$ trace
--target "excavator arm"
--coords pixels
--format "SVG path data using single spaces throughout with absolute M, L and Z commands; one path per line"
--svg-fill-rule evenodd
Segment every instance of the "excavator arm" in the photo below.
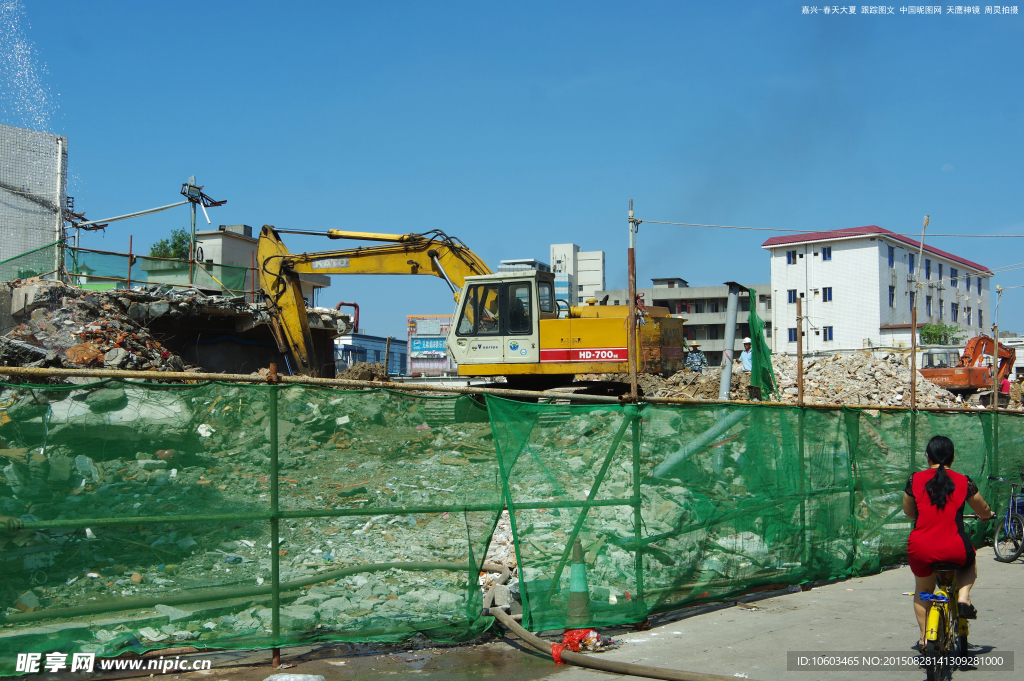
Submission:
M 984 335 L 971 338 L 966 345 L 964 353 L 958 366 L 967 367 L 980 367 L 985 355 L 992 356 L 995 343 L 993 338 Z M 1004 345 L 1000 342 L 998 354 L 998 376 L 1000 380 L 1008 377 L 1012 370 L 1016 357 L 1015 349 Z
M 261 289 L 276 314 L 278 343 L 295 360 L 299 374 L 317 375 L 319 366 L 313 345 L 299 279 L 299 274 L 405 274 L 435 276 L 446 280 L 457 300 L 467 276 L 493 273 L 484 261 L 457 239 L 437 230 L 421 234 L 398 235 L 328 230 L 328 238 L 384 242 L 377 245 L 311 253 L 291 254 L 281 240 L 278 229 L 264 224 L 260 235 L 257 253 L 257 264 Z

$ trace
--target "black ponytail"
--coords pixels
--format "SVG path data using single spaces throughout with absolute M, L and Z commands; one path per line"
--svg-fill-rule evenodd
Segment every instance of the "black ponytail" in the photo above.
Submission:
M 955 484 L 946 472 L 946 468 L 952 463 L 955 454 L 953 442 L 947 437 L 938 435 L 929 440 L 926 450 L 929 461 L 939 465 L 933 477 L 925 485 L 925 490 L 928 494 L 932 504 L 941 510 L 946 504 L 949 497 L 955 490 Z

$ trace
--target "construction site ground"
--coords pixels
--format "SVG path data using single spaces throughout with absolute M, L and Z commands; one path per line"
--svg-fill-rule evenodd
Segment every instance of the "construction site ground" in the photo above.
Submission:
M 733 601 L 696 606 L 656 616 L 649 631 L 602 630 L 602 634 L 622 641 L 616 649 L 598 654 L 613 660 L 741 678 L 772 680 L 925 679 L 924 670 L 804 672 L 787 670 L 787 651 L 829 652 L 854 651 L 912 655 L 918 629 L 912 618 L 911 596 L 914 580 L 907 566 L 873 576 L 820 585 L 795 593 L 784 589 L 747 595 Z M 557 665 L 508 636 L 504 641 L 489 637 L 475 645 L 433 647 L 426 639 L 388 646 L 329 644 L 283 648 L 282 663 L 293 667 L 272 671 L 269 651 L 199 652 L 187 657 L 212 659 L 212 670 L 154 675 L 181 681 L 260 681 L 275 673 L 320 675 L 328 679 L 456 681 L 496 678 L 511 681 L 537 681 L 556 677 L 561 681 L 592 681 L 634 678 Z M 980 616 L 971 626 L 971 653 L 1018 653 L 1024 648 L 1024 559 L 1008 565 L 993 560 L 990 546 L 978 550 L 979 580 L 971 594 Z M 987 681 L 1020 678 L 1020 666 L 1011 671 L 954 670 L 954 678 L 980 674 Z M 151 677 L 147 672 L 103 672 L 104 679 Z M 72 676 L 46 674 L 48 681 Z

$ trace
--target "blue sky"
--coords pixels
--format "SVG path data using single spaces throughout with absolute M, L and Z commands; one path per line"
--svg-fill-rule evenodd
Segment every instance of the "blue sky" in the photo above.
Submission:
M 1021 211 L 1024 16 L 984 15 L 859 15 L 802 15 L 800 4 L 771 2 L 519 3 L 75 3 L 40 0 L 14 14 L 40 68 L 31 111 L 7 71 L 1 122 L 22 126 L 43 119 L 48 130 L 69 136 L 70 192 L 93 219 L 173 202 L 189 174 L 228 205 L 210 211 L 214 224 L 272 224 L 282 228 L 417 232 L 438 228 L 461 238 L 494 267 L 501 258 L 547 257 L 549 243 L 574 241 L 587 250 L 606 250 L 609 287 L 625 286 L 626 212 L 630 197 L 642 219 L 795 229 L 828 229 L 873 224 L 900 232 L 917 232 L 926 213 L 934 233 L 1024 233 Z M 679 275 L 695 285 L 769 280 L 768 254 L 759 245 L 772 234 L 644 225 L 638 241 L 638 279 Z M 406 314 L 444 314 L 454 307 L 444 282 L 430 278 L 337 276 L 321 302 L 358 301 L 369 333 L 404 335 Z M 86 246 L 125 251 L 131 233 L 138 249 L 187 224 L 188 212 L 183 208 L 118 224 L 82 240 Z M 935 239 L 928 243 L 994 268 L 1024 261 L 1022 239 Z M 1005 293 L 1000 327 L 1024 333 L 1024 289 Z M 340 242 L 289 235 L 292 251 L 329 249 Z M 1022 269 L 996 278 L 1003 287 L 1024 284 Z

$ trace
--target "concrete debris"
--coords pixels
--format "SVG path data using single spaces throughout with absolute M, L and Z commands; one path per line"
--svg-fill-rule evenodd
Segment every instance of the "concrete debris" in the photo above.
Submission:
M 64 285 L 58 282 L 36 282 L 30 285 L 16 281 L 0 284 L 8 289 L 12 298 L 11 316 L 17 324 L 8 334 L 8 338 L 48 353 L 45 357 L 30 362 L 9 343 L 0 344 L 0 366 L 50 366 L 60 368 L 116 368 L 120 369 L 178 371 L 188 369 L 178 356 L 164 348 L 150 333 L 144 324 L 157 315 L 170 314 L 184 317 L 195 304 L 195 295 L 165 294 L 120 290 L 97 292 Z
M 880 406 L 908 406 L 910 394 L 910 370 L 904 356 L 888 353 L 876 356 L 868 352 L 856 352 L 852 354 L 809 358 L 804 363 L 804 390 L 806 404 L 858 404 Z M 646 394 L 659 397 L 677 397 L 704 400 L 718 400 L 720 380 L 720 368 L 711 368 L 700 374 L 684 370 L 667 379 L 650 378 Z M 772 355 L 773 367 L 784 402 L 796 403 L 797 399 L 796 359 L 788 356 Z M 919 407 L 947 407 L 959 405 L 955 396 L 918 374 L 917 379 L 917 403 Z M 748 400 L 749 375 L 736 363 L 733 373 L 729 399 Z
M 383 363 L 376 363 L 358 362 L 347 369 L 338 373 L 335 378 L 350 380 L 369 381 L 385 381 L 388 380 Z
M 0 366 L 76 368 L 194 372 L 201 368 L 186 363 L 176 352 L 164 346 L 150 327 L 158 320 L 157 327 L 174 328 L 189 320 L 232 319 L 231 331 L 245 332 L 256 326 L 270 324 L 271 316 L 265 304 L 247 302 L 244 297 L 209 296 L 196 289 L 167 290 L 154 285 L 104 291 L 93 291 L 50 281 L 16 280 L 11 282 L 0 282 L 0 300 L 11 299 L 10 316 L 0 319 L 0 328 L 9 330 L 0 340 Z M 311 328 L 346 334 L 351 327 L 349 315 L 330 309 L 313 308 L 308 310 Z

